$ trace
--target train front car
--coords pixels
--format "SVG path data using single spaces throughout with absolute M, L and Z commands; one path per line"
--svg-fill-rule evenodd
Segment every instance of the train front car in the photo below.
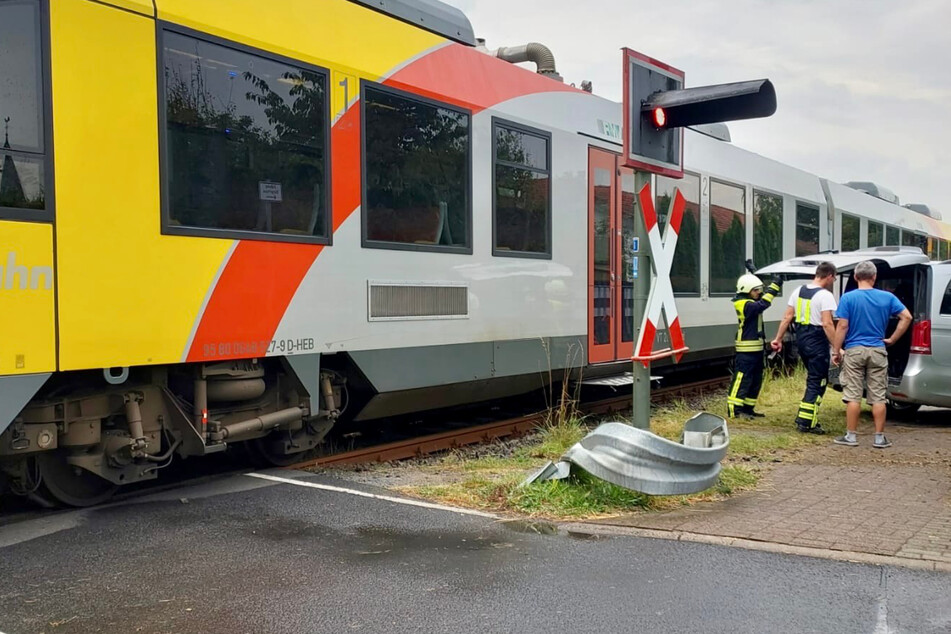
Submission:
M 264 463 L 285 464 L 298 460 L 321 441 L 337 416 L 344 388 L 341 376 L 321 368 L 310 338 L 275 341 L 273 335 L 291 295 L 317 254 L 330 241 L 329 118 L 329 71 L 242 46 L 221 47 L 212 33 L 196 38 L 187 27 L 189 3 L 164 2 L 157 17 L 152 1 L 0 0 L 0 116 L 4 120 L 0 193 L 0 300 L 0 472 L 4 490 L 78 507 L 102 502 L 119 486 L 151 479 L 173 459 L 214 453 L 241 441 Z M 345 16 L 296 3 L 317 24 Z M 221 95 L 234 88 L 232 101 Z

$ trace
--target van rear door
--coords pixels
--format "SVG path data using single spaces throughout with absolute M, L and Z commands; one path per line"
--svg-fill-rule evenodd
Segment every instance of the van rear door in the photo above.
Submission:
M 869 260 L 875 263 L 881 276 L 883 270 L 929 263 L 929 259 L 918 247 L 906 247 L 890 246 L 888 247 L 877 247 L 856 251 L 840 253 L 824 253 L 794 258 L 769 265 L 758 269 L 756 274 L 783 279 L 808 279 L 813 277 L 817 266 L 822 262 L 828 261 L 835 265 L 840 275 L 850 273 L 860 262 Z

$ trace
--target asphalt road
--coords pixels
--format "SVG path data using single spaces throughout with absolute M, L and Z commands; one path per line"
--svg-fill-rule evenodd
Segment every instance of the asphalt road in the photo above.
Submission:
M 951 575 L 788 556 L 705 545 L 628 537 L 595 538 L 547 532 L 543 527 L 502 523 L 486 518 L 234 475 L 203 484 L 93 510 L 56 513 L 0 527 L 0 631 L 10 634 L 41 632 L 204 632 L 240 633 L 329 632 L 724 632 L 948 633 L 951 629 Z M 353 488 L 352 484 L 298 474 L 305 481 Z

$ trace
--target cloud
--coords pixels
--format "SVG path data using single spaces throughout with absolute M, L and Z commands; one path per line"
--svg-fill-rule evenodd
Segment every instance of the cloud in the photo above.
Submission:
M 486 38 L 489 48 L 538 40 L 553 49 L 560 72 L 568 82 L 593 81 L 595 93 L 619 101 L 621 93 L 621 47 L 628 46 L 685 70 L 688 86 L 769 77 L 777 88 L 779 111 L 769 119 L 730 123 L 734 144 L 837 181 L 874 180 L 897 192 L 904 202 L 924 202 L 951 214 L 951 195 L 943 185 L 951 147 L 951 42 L 946 29 L 951 22 L 951 4 L 945 0 L 910 0 L 902 4 L 889 0 L 722 0 L 716 3 L 674 0 L 657 3 L 604 0 L 594 3 L 559 0 L 448 0 L 468 14 L 478 37 Z

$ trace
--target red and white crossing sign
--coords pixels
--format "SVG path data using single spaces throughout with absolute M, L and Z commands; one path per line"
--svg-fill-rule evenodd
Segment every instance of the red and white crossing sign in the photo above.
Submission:
M 665 233 L 662 239 L 650 186 L 646 184 L 638 194 L 639 205 L 642 212 L 652 253 L 652 265 L 656 278 L 652 284 L 633 359 L 648 366 L 651 360 L 674 356 L 677 362 L 688 349 L 685 344 L 677 310 L 670 275 L 679 232 L 686 204 L 685 199 L 678 187 L 672 200 Z M 663 311 L 670 337 L 670 347 L 662 350 L 653 351 L 654 340 Z

